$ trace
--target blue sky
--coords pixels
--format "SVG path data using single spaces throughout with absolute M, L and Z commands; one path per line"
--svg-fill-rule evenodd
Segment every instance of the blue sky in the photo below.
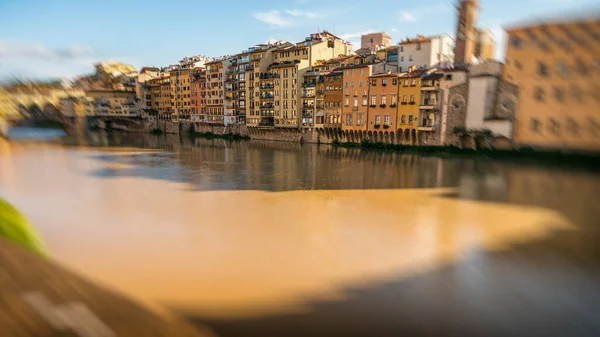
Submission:
M 363 32 L 384 31 L 391 35 L 395 43 L 408 36 L 448 33 L 454 35 L 456 16 L 451 4 L 457 0 L 380 0 L 369 6 L 367 1 L 335 0 L 244 1 L 240 0 L 218 1 L 180 0 L 156 1 L 150 0 L 0 0 L 0 80 L 16 76 L 39 78 L 68 77 L 93 71 L 92 64 L 105 58 L 132 64 L 137 67 L 146 66 L 162 66 L 174 63 L 185 56 L 200 55 L 214 56 L 236 53 L 254 44 L 274 40 L 286 40 L 296 42 L 319 29 L 326 29 L 354 43 L 355 49 L 359 48 L 359 37 Z M 500 45 L 504 44 L 502 26 L 522 20 L 546 16 L 596 5 L 597 0 L 480 0 L 479 25 L 490 28 L 495 35 Z M 499 48 L 498 59 L 502 57 L 502 48 Z

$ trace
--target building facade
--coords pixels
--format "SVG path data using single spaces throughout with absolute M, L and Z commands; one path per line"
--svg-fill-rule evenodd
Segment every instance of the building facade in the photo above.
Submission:
M 386 48 L 392 46 L 392 41 L 391 36 L 383 32 L 378 32 L 376 33 L 372 33 L 366 34 L 361 36 L 361 50 L 366 50 L 375 51 L 381 48 Z
M 598 93 L 600 76 L 600 42 L 598 38 L 600 30 L 597 17 L 576 19 L 548 24 L 535 24 L 508 29 L 508 42 L 503 79 L 517 86 L 519 91 L 514 128 L 514 140 L 518 145 L 558 149 L 599 151 L 600 147 L 600 114 L 600 97 Z
M 381 136 L 374 139 L 382 141 L 381 135 L 395 131 L 398 108 L 398 73 L 388 72 L 383 74 L 373 75 L 369 77 L 369 96 L 368 119 L 367 130 Z
M 343 75 L 342 71 L 333 71 L 323 75 L 324 95 L 324 128 L 341 129 L 342 125 L 342 111 L 343 89 Z
M 373 73 L 374 65 L 370 64 L 354 64 L 342 68 L 344 89 L 344 99 L 342 111 L 343 120 L 342 126 L 342 130 L 347 131 L 367 131 L 368 104 L 369 84 L 369 78 Z
M 424 71 L 410 71 L 399 74 L 398 93 L 398 111 L 396 137 L 398 142 L 402 144 L 417 145 L 418 123 L 420 111 L 419 110 L 421 98 L 421 77 Z
M 415 38 L 408 38 L 401 41 L 398 47 L 398 72 L 404 72 L 408 71 L 409 67 L 415 66 L 417 68 L 428 69 L 437 66 L 442 63 L 451 63 L 454 59 L 454 51 L 453 53 L 454 40 L 448 34 L 441 34 L 443 35 L 426 37 L 420 35 Z

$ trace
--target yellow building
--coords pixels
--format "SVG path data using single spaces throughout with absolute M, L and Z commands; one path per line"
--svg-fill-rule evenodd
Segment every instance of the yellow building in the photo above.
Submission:
M 596 19 L 521 26 L 508 29 L 508 43 L 503 78 L 509 82 L 518 85 L 519 95 L 514 124 L 514 140 L 517 145 L 559 149 L 600 151 L 600 95 L 598 91 L 600 80 L 600 41 L 598 37 L 600 33 L 600 25 Z
M 190 121 L 192 108 L 191 105 L 191 69 L 174 69 L 169 72 L 171 93 L 172 119 L 177 120 L 181 119 Z
M 396 135 L 398 143 L 416 145 L 419 112 L 421 97 L 421 89 L 428 90 L 431 86 L 421 86 L 421 78 L 425 72 L 419 71 L 410 71 L 399 74 L 398 82 L 398 106 L 397 129 Z
M 224 85 L 225 79 L 225 73 L 230 63 L 225 58 L 218 58 L 214 60 L 206 63 L 206 89 L 207 101 L 205 113 L 201 120 L 211 123 L 220 124 L 224 124 L 224 113 L 225 108 L 224 104 L 225 98 L 225 89 Z

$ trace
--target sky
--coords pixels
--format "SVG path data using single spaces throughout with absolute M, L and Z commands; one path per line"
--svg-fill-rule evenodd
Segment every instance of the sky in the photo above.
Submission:
M 237 53 L 255 44 L 278 40 L 298 42 L 310 34 L 325 29 L 353 43 L 355 49 L 360 48 L 360 34 L 382 30 L 391 35 L 394 44 L 407 37 L 447 33 L 454 37 L 456 26 L 456 12 L 452 7 L 456 0 L 377 0 L 372 6 L 369 1 L 343 0 L 252 0 L 205 1 L 192 0 L 0 0 L 0 81 L 19 77 L 39 79 L 70 77 L 93 72 L 93 64 L 101 60 L 113 60 L 137 66 L 164 66 L 175 63 L 187 56 L 199 55 L 216 56 Z M 479 26 L 489 28 L 494 34 L 498 43 L 497 58 L 502 60 L 505 41 L 503 27 L 519 21 L 552 16 L 569 11 L 581 11 L 597 4 L 598 0 L 480 0 Z

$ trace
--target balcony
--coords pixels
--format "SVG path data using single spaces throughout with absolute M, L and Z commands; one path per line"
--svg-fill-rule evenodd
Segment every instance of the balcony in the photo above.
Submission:
M 274 104 L 270 103 L 266 103 L 268 104 L 262 104 L 260 107 L 260 109 L 272 109 L 274 108 Z
M 311 118 L 313 117 L 313 113 L 311 112 L 303 112 L 302 114 L 302 118 Z
M 314 109 L 315 106 L 310 104 L 304 104 L 302 105 L 303 109 Z
M 309 82 L 304 82 L 302 85 L 302 87 L 306 87 L 304 88 L 311 87 L 315 87 L 316 85 L 316 81 L 307 81 Z
M 274 95 L 272 94 L 262 94 L 264 95 L 260 95 L 260 99 L 266 100 L 270 100 L 274 99 Z
M 240 87 L 236 90 L 244 92 L 246 89 L 246 87 Z
M 439 89 L 438 87 L 430 84 L 422 84 L 421 87 L 421 91 L 435 91 Z
M 264 85 L 260 85 L 259 88 L 261 90 L 270 90 L 274 89 L 274 85 L 272 84 L 268 84 Z
M 320 75 L 320 71 L 309 71 L 305 73 L 305 76 L 316 76 Z
M 437 102 L 434 98 L 434 100 L 425 99 L 421 102 L 420 107 L 420 109 L 425 110 L 430 110 L 434 109 L 437 103 Z
M 309 92 L 305 93 L 300 97 L 305 98 L 313 98 L 315 97 L 315 93 Z
M 275 73 L 261 73 L 259 77 L 261 79 L 274 79 L 279 78 L 279 75 Z

